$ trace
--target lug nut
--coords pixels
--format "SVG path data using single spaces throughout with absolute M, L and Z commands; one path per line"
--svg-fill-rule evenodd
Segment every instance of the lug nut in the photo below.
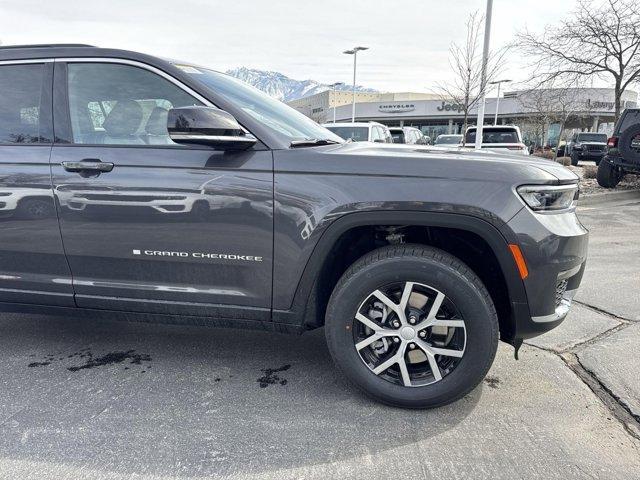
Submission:
M 400 341 L 401 340 L 397 337 L 393 337 L 393 342 L 395 343 L 399 343 Z
M 417 317 L 415 315 L 411 315 L 409 318 L 409 323 L 411 324 L 415 324 L 417 321 Z
M 412 350 L 416 348 L 416 347 L 415 343 L 410 343 L 409 346 L 410 349 Z
M 427 334 L 428 333 L 424 330 L 421 330 L 419 333 L 419 337 L 424 339 L 425 337 L 426 339 Z
M 392 325 L 396 328 L 400 328 L 401 324 L 399 320 L 398 321 L 397 319 L 393 321 Z

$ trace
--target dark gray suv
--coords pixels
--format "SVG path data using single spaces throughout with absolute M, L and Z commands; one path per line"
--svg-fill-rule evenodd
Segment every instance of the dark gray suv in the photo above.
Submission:
M 356 386 L 382 402 L 405 407 L 434 407 L 459 399 L 479 383 L 492 365 L 499 338 L 518 348 L 524 339 L 552 329 L 565 318 L 585 268 L 588 234 L 575 215 L 577 177 L 559 164 L 488 152 L 434 150 L 422 145 L 348 143 L 294 110 L 239 81 L 206 68 L 130 52 L 77 45 L 0 47 L 0 300 L 3 311 L 78 314 L 214 326 L 253 328 L 298 333 L 323 326 L 333 360 Z

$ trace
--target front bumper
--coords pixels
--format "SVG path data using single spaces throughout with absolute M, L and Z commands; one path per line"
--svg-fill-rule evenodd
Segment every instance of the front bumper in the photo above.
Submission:
M 554 328 L 562 322 L 567 315 L 582 278 L 586 263 L 588 243 L 588 232 L 580 222 L 574 212 L 542 214 L 533 212 L 525 207 L 508 224 L 517 237 L 528 267 L 529 275 L 523 281 L 527 299 L 526 304 L 514 304 L 515 322 L 514 338 L 519 339 L 534 337 Z
M 574 149 L 573 151 L 575 152 L 578 158 L 583 159 L 602 159 L 604 156 L 606 152 L 603 150 L 580 150 Z

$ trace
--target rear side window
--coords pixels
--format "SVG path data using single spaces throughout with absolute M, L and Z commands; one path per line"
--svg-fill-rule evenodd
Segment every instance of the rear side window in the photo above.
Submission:
M 49 120 L 43 110 L 44 100 L 43 95 L 45 72 L 45 64 L 23 64 L 19 65 L 6 65 L 0 66 L 0 143 L 9 144 L 28 144 L 51 143 Z M 48 109 L 48 105 L 44 108 Z
M 618 130 L 618 134 L 622 133 L 628 128 L 633 125 L 640 124 L 640 110 L 629 110 L 624 113 Z
M 492 144 L 507 143 L 521 143 L 516 129 L 499 129 L 488 127 L 483 127 L 483 136 L 482 143 Z M 476 136 L 476 130 L 474 129 L 468 131 L 466 135 L 466 143 L 474 143 Z
M 176 145 L 170 140 L 167 130 L 167 113 L 172 108 L 203 104 L 168 80 L 150 71 L 137 67 L 127 65 L 106 63 L 68 63 L 68 74 L 69 110 L 74 143 L 89 144 L 142 145 Z

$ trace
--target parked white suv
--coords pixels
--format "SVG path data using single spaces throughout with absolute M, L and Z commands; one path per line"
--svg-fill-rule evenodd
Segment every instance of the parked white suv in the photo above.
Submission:
M 502 151 L 507 150 L 514 153 L 519 153 L 525 155 L 529 155 L 529 150 L 522 140 L 522 136 L 519 127 L 511 125 L 500 125 L 498 126 L 484 126 L 483 128 L 481 148 Z M 476 137 L 476 127 L 474 126 L 467 129 L 465 137 L 465 147 L 470 148 L 474 148 Z
M 393 143 L 393 139 L 388 127 L 382 124 L 375 122 L 356 122 L 354 123 L 333 123 L 323 124 L 322 126 L 344 139 L 356 142 L 366 141 L 380 143 Z
M 393 143 L 410 144 L 429 144 L 429 137 L 425 137 L 421 130 L 414 127 L 390 127 L 389 129 L 393 138 Z

